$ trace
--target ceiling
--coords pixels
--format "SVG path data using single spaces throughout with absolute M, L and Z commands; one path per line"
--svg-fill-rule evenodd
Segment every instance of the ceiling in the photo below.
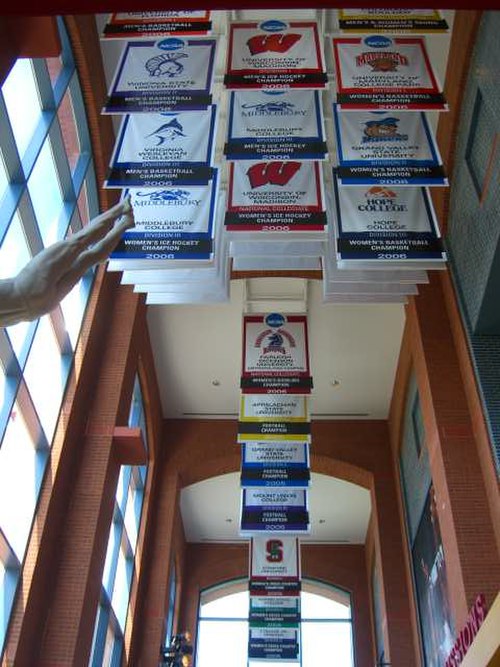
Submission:
M 254 278 L 233 280 L 230 284 L 230 301 L 221 304 L 148 306 L 148 321 L 164 417 L 180 419 L 213 418 L 237 419 L 242 351 L 242 316 L 244 312 L 306 312 L 314 389 L 310 401 L 312 419 L 382 419 L 387 418 L 404 323 L 404 306 L 398 304 L 342 305 L 323 302 L 322 281 L 296 278 Z M 364 543 L 370 513 L 370 493 L 363 488 L 313 472 L 309 495 L 311 523 L 310 542 Z M 187 540 L 194 542 L 231 542 L 243 539 L 238 534 L 240 494 L 238 472 L 197 483 L 182 490 L 181 509 Z M 438 76 L 443 82 L 445 75 L 449 36 L 440 35 L 427 38 L 428 53 Z M 121 48 L 119 42 L 108 40 L 102 47 L 106 76 L 110 84 Z M 224 39 L 221 35 L 217 82 L 221 80 L 224 63 Z M 223 33 L 228 12 L 217 12 L 217 24 Z M 224 95 L 220 99 L 220 125 L 224 124 Z M 430 125 L 437 126 L 437 113 L 429 114 Z M 453 21 L 453 11 L 446 11 L 445 17 L 451 27 Z M 107 16 L 102 15 L 96 18 L 100 30 Z M 328 111 L 325 104 L 325 119 L 328 124 Z M 220 145 L 215 160 L 222 155 Z M 121 118 L 115 117 L 115 128 Z

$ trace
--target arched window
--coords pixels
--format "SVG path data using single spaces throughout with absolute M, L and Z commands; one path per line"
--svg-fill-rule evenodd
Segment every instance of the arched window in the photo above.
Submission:
M 81 91 L 70 45 L 62 20 L 58 19 L 62 50 L 60 57 L 17 60 L 2 86 L 0 95 L 0 278 L 12 278 L 36 254 L 45 247 L 77 231 L 98 213 L 98 199 L 89 134 Z M 11 613 L 43 481 L 73 360 L 74 353 L 94 274 L 90 270 L 54 311 L 34 322 L 26 322 L 0 329 L 0 658 L 2 653 Z
M 293 665 L 303 667 L 315 667 L 320 664 L 324 664 L 326 656 L 337 667 L 353 667 L 353 644 L 350 594 L 332 586 L 315 581 L 302 579 L 301 600 L 301 652 L 300 663 L 266 662 L 266 667 L 285 667 Z M 196 667 L 217 667 L 231 656 L 231 667 L 252 667 L 255 663 L 249 662 L 247 653 L 249 596 L 247 579 L 204 590 L 200 596 L 199 617 L 196 654 Z

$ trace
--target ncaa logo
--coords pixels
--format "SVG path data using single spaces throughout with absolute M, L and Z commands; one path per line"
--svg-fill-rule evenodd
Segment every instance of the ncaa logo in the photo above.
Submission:
M 177 38 L 167 38 L 157 43 L 157 47 L 163 50 L 168 51 L 172 51 L 177 50 L 183 48 L 185 44 L 184 40 Z
M 269 20 L 261 23 L 259 26 L 260 29 L 270 32 L 277 32 L 288 29 L 288 24 L 282 21 L 274 19 L 275 20 Z
M 266 325 L 272 328 L 280 328 L 285 324 L 286 320 L 285 316 L 279 313 L 271 313 L 266 316 L 264 320 Z
M 393 42 L 390 38 L 383 36 L 370 36 L 364 39 L 364 43 L 371 48 L 387 48 L 391 46 Z

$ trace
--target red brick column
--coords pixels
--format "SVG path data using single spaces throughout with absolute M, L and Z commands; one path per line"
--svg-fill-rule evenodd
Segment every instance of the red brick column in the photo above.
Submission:
M 413 300 L 408 309 L 413 359 L 421 400 L 432 477 L 436 493 L 438 514 L 449 579 L 450 602 L 454 613 L 456 626 L 460 628 L 466 619 L 468 610 L 478 593 L 483 592 L 490 604 L 498 592 L 500 581 L 500 560 L 477 445 L 474 438 L 473 428 L 458 357 L 446 309 L 441 283 L 438 277 L 433 277 L 429 285 L 421 287 L 419 297 Z

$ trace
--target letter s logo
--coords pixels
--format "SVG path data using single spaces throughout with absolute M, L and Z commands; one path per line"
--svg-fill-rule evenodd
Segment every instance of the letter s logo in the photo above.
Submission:
M 290 49 L 301 39 L 301 35 L 293 33 L 285 34 L 276 33 L 269 35 L 256 35 L 247 40 L 247 45 L 251 55 L 261 54 L 267 52 L 285 53 Z
M 266 561 L 274 563 L 281 563 L 283 560 L 283 541 L 276 539 L 269 539 L 266 544 Z
M 284 186 L 290 181 L 293 176 L 297 173 L 301 166 L 300 162 L 291 161 L 287 162 L 274 161 L 272 162 L 263 162 L 252 165 L 248 170 L 247 173 L 252 189 L 268 184 Z

